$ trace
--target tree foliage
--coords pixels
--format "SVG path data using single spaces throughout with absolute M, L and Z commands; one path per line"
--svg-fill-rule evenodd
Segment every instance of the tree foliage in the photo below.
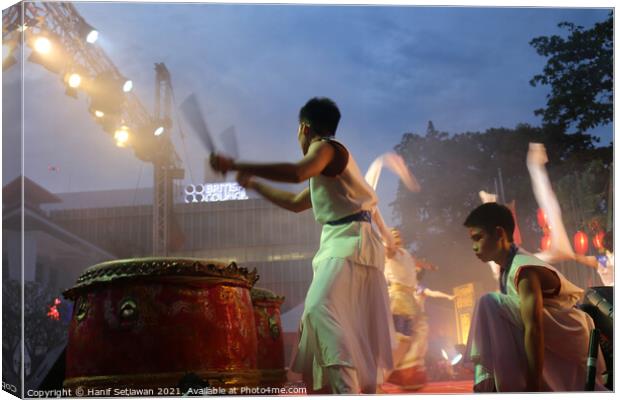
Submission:
M 547 63 L 542 73 L 534 76 L 530 82 L 531 86 L 542 85 L 550 85 L 551 91 L 547 96 L 547 107 L 535 110 L 535 115 L 542 115 L 544 123 L 556 125 L 565 131 L 574 123 L 579 133 L 595 127 L 613 122 L 613 16 L 611 12 L 605 21 L 597 23 L 589 29 L 567 22 L 561 22 L 558 27 L 568 29 L 568 37 L 564 38 L 557 35 L 536 37 L 530 42 L 538 54 L 548 58 Z

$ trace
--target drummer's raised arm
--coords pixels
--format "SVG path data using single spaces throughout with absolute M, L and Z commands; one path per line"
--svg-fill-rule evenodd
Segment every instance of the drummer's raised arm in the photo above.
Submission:
M 312 207 L 309 188 L 306 188 L 298 193 L 288 192 L 271 186 L 263 182 L 259 182 L 253 177 L 243 173 L 239 173 L 237 176 L 237 180 L 239 184 L 247 189 L 252 189 L 269 201 L 278 206 L 293 212 L 300 212 L 308 209 Z

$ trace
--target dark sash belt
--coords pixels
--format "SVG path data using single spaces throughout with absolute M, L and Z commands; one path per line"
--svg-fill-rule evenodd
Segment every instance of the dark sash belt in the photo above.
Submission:
M 333 226 L 336 225 L 341 225 L 356 221 L 362 222 L 366 222 L 371 223 L 371 215 L 369 211 L 360 211 L 360 212 L 347 216 L 337 220 L 327 222 L 324 224 Z

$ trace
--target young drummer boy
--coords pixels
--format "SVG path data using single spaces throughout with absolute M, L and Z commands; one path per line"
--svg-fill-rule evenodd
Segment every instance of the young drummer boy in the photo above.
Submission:
M 494 203 L 485 203 L 472 211 L 463 224 L 468 228 L 474 254 L 483 262 L 495 261 L 500 267 L 500 293 L 488 293 L 479 299 L 475 308 L 468 339 L 466 359 L 475 364 L 474 391 L 523 392 L 554 391 L 583 391 L 585 387 L 586 369 L 588 358 L 589 335 L 594 326 L 592 319 L 584 312 L 574 307 L 584 292 L 569 281 L 555 268 L 515 245 L 513 239 L 515 223 L 511 212 L 507 207 Z M 597 390 L 603 390 L 602 377 L 605 367 L 603 358 L 599 351 L 597 374 Z
M 334 393 L 375 393 L 380 369 L 392 367 L 391 351 L 392 337 L 387 286 L 383 275 L 384 259 L 384 246 L 378 234 L 371 225 L 381 218 L 375 218 L 377 198 L 373 190 L 365 181 L 355 161 L 345 146 L 333 139 L 341 116 L 335 102 L 327 98 L 312 98 L 299 111 L 298 139 L 303 155 L 299 161 L 292 163 L 245 163 L 219 155 L 211 155 L 211 166 L 219 172 L 238 171 L 237 179 L 242 186 L 255 191 L 276 205 L 294 212 L 299 212 L 312 208 L 315 218 L 322 226 L 320 247 L 312 262 L 314 275 L 306 297 L 297 354 L 294 358 L 291 369 L 303 375 L 309 389 L 318 390 L 326 386 Z M 253 178 L 258 177 L 274 181 L 296 183 L 309 181 L 309 187 L 296 194 L 275 188 Z

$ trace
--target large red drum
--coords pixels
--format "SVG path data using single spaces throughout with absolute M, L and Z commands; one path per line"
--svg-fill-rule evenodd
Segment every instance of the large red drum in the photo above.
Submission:
M 257 366 L 260 371 L 261 377 L 261 385 L 266 386 L 280 386 L 286 383 L 286 377 L 283 335 L 281 321 L 281 316 L 280 307 L 284 301 L 284 297 L 278 296 L 269 290 L 255 287 L 251 291 L 251 296 L 254 308 L 254 312 L 256 327 L 258 338 L 258 354 Z
M 229 265 L 197 259 L 144 258 L 114 261 L 93 266 L 85 270 L 74 287 L 63 293 L 65 297 L 74 301 L 74 310 L 69 332 L 64 386 L 68 388 L 141 388 L 158 389 L 158 394 L 180 395 L 177 391 L 159 393 L 159 388 L 178 388 L 179 381 L 192 373 L 213 387 L 257 386 L 261 377 L 257 369 L 257 336 L 250 290 L 258 278 L 256 271 L 249 272 L 233 263 Z

